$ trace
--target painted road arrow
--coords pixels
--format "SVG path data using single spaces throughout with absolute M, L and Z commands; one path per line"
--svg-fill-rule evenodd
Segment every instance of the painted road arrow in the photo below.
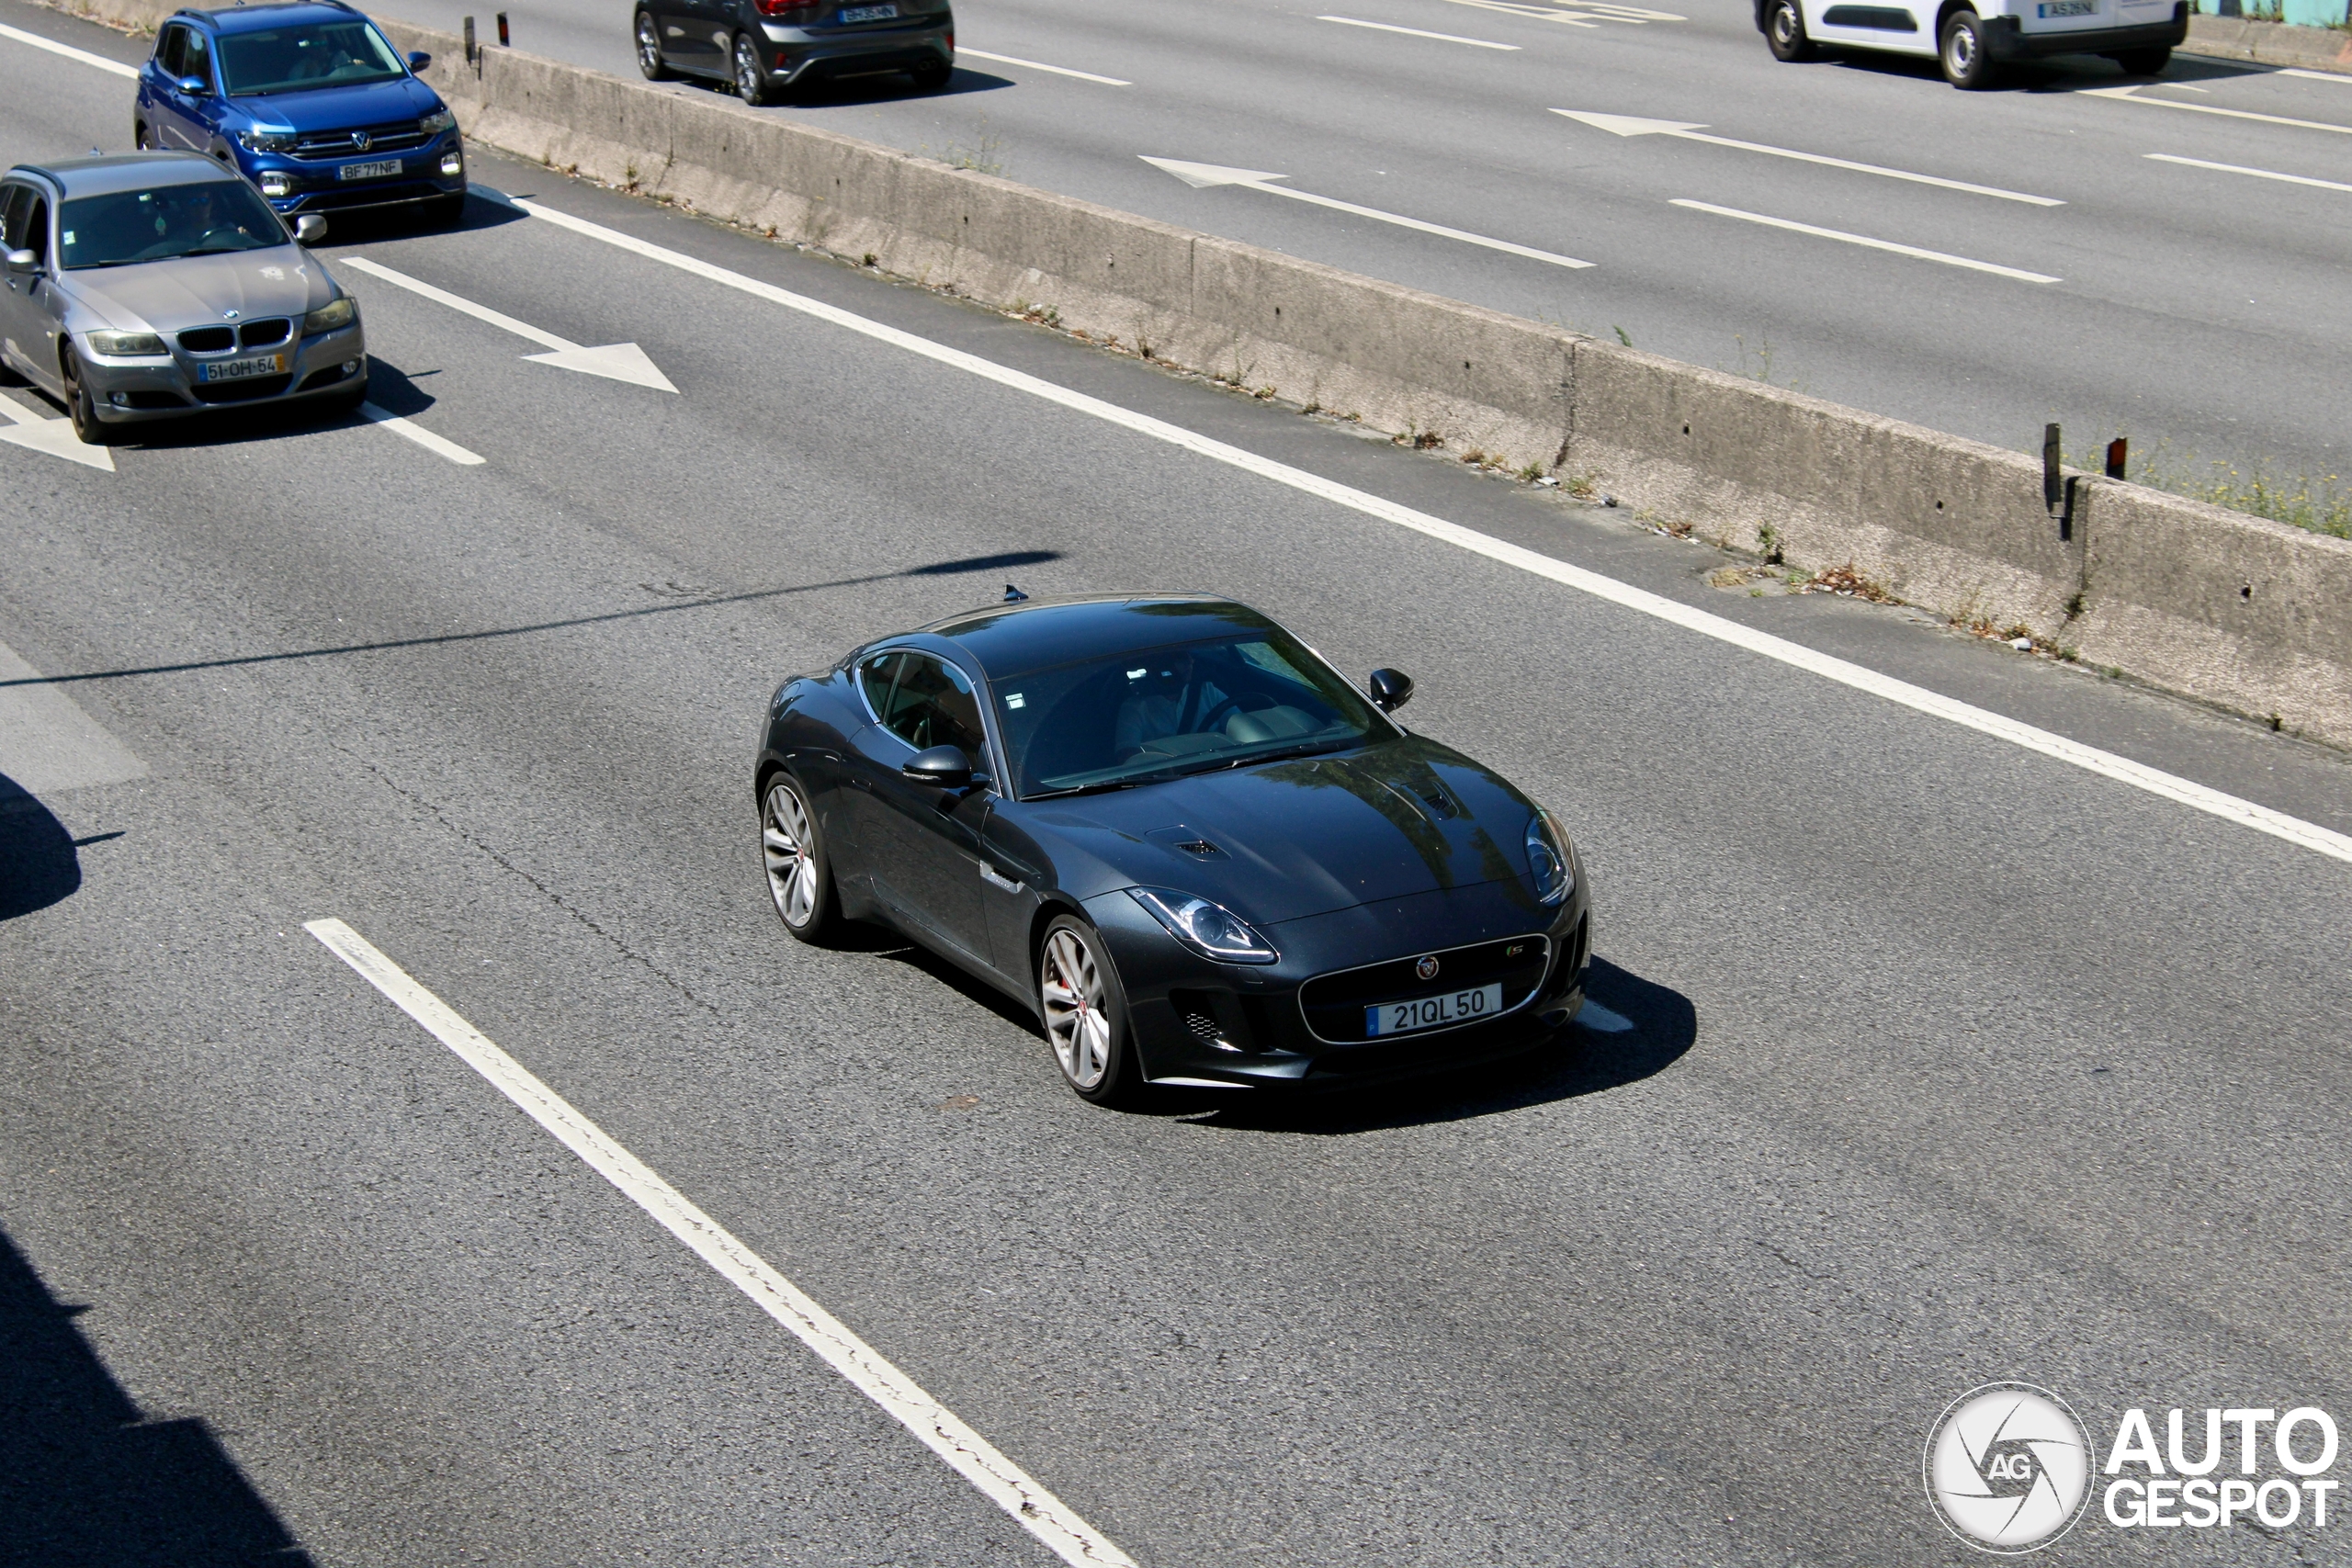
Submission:
M 74 433 L 70 419 L 41 416 L 25 409 L 10 398 L 0 397 L 0 417 L 11 422 L 7 428 L 0 428 L 0 441 L 109 472 L 115 471 L 115 465 L 107 447 L 84 444 Z
M 673 393 L 678 390 L 634 342 L 592 347 L 581 345 L 363 257 L 345 257 L 341 264 L 434 300 L 548 347 L 550 352 L 522 356 L 530 361 Z
M 1661 135 L 1741 150 L 2044 207 L 2065 205 L 2062 200 L 1804 152 L 1701 133 L 1706 128 L 1702 124 L 1555 108 L 1551 112 L 1621 137 Z
M 1589 268 L 1596 264 L 1269 183 L 1288 178 L 1285 175 L 1145 156 L 1141 159 L 1195 188 L 1235 186 L 1295 199 L 1376 220 L 1569 268 Z

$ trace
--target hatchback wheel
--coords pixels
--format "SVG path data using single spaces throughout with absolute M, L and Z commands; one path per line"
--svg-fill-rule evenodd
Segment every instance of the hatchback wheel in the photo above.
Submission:
M 775 86 L 761 58 L 758 49 L 749 33 L 738 33 L 733 45 L 733 83 L 740 98 L 750 107 L 766 107 L 776 100 Z
M 789 933 L 803 942 L 818 942 L 839 919 L 835 891 L 812 811 L 799 784 L 787 774 L 778 773 L 772 779 L 763 802 L 761 834 L 765 872 L 772 900 Z
M 1057 917 L 1047 927 L 1038 960 L 1040 1008 L 1048 1039 L 1065 1079 L 1080 1097 L 1099 1105 L 1132 1103 L 1144 1089 L 1125 1011 L 1125 998 L 1098 931 L 1082 920 L 1068 915 Z
M 667 64 L 662 52 L 657 23 L 650 12 L 640 11 L 636 15 L 635 27 L 637 55 L 641 73 L 649 80 L 660 81 L 673 79 L 674 73 Z

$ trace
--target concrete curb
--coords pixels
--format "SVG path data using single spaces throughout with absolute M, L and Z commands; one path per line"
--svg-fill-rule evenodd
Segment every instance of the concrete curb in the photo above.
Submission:
M 2185 52 L 2281 66 L 2290 66 L 2352 74 L 2352 33 L 2329 28 L 2192 14 Z
M 2022 631 L 2094 663 L 2338 746 L 2352 746 L 2352 544 L 2094 475 L 2076 475 L 2067 518 L 2045 511 L 2039 459 L 998 178 L 755 111 L 707 90 L 634 82 L 507 50 L 485 49 L 469 66 L 456 36 L 378 18 L 398 47 L 434 54 L 428 75 L 477 141 L 839 255 L 999 307 L 1051 306 L 1063 327 L 1396 433 L 1591 480 L 1661 523 L 1814 570 L 1849 566 L 1898 597 L 1959 621 Z M 155 0 L 97 0 L 120 18 L 153 25 L 170 11 Z

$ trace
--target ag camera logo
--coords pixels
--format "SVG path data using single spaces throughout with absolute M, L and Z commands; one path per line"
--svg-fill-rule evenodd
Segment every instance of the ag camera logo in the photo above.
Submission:
M 2080 1517 L 2088 1495 L 2092 1458 L 2087 1432 L 2070 1408 L 2054 1393 L 2031 1384 L 2001 1382 L 1973 1389 L 1951 1404 L 1930 1430 L 1924 1459 L 1925 1487 L 1939 1519 L 1966 1544 L 1997 1554 L 2021 1554 L 2040 1549 L 2065 1533 Z

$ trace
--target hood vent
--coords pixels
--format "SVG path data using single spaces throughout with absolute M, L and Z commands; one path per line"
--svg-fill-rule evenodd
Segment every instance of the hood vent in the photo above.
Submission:
M 1143 836 L 1150 841 L 1199 860 L 1224 860 L 1228 858 L 1218 845 L 1204 837 L 1195 829 L 1181 824 L 1149 831 Z

